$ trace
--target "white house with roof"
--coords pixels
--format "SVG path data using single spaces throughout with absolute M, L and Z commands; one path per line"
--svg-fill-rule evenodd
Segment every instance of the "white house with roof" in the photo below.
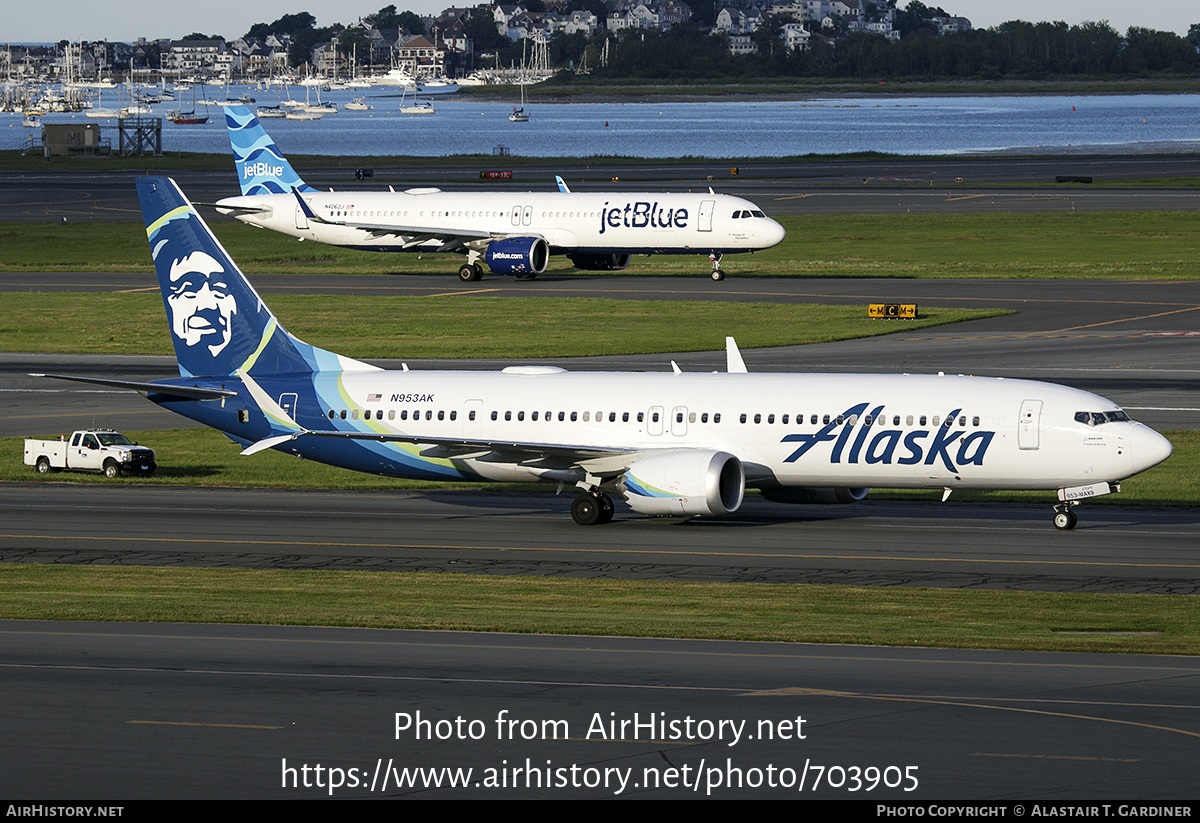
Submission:
M 779 31 L 779 35 L 788 51 L 806 51 L 809 47 L 811 35 L 802 23 L 792 22 L 783 25 Z

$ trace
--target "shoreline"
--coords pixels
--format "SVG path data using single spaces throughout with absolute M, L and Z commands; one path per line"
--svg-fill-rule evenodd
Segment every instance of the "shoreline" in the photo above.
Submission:
M 1154 78 L 1122 80 L 1061 80 L 943 81 L 837 80 L 808 84 L 783 80 L 752 80 L 740 82 L 700 81 L 694 83 L 634 82 L 601 86 L 590 81 L 550 81 L 526 87 L 526 102 L 548 104 L 575 103 L 614 103 L 731 102 L 814 102 L 847 98 L 869 97 L 882 99 L 916 97 L 1108 96 L 1151 94 L 1200 94 L 1200 78 Z M 462 87 L 448 98 L 472 102 L 494 102 L 497 97 L 508 97 L 515 85 Z

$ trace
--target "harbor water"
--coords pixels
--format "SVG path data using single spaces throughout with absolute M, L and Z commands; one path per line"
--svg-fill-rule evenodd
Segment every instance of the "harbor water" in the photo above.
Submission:
M 364 95 L 370 111 L 341 110 L 313 121 L 264 120 L 264 125 L 285 153 L 352 156 L 493 154 L 503 148 L 513 155 L 582 158 L 600 156 L 739 158 L 877 152 L 904 155 L 980 153 L 1183 153 L 1200 151 L 1200 94 L 871 98 L 799 101 L 620 103 L 529 103 L 530 122 L 514 123 L 507 119 L 514 103 L 434 97 L 435 114 L 401 114 L 398 90 L 378 88 L 326 93 L 321 97 L 340 106 Z M 229 147 L 220 107 L 199 105 L 211 118 L 206 125 L 163 124 L 163 149 L 170 152 L 228 153 Z M 18 113 L 0 115 L 4 148 L 16 148 L 28 138 Z M 233 87 L 231 94 L 250 94 L 258 101 L 250 107 L 277 105 L 280 92 Z M 81 114 L 45 114 L 44 123 L 87 119 Z M 109 90 L 96 105 L 119 106 L 118 91 Z M 179 102 L 155 105 L 154 116 L 166 117 L 167 108 L 179 108 Z M 112 138 L 115 145 L 116 120 L 98 120 Z M 224 87 L 208 91 L 224 95 Z

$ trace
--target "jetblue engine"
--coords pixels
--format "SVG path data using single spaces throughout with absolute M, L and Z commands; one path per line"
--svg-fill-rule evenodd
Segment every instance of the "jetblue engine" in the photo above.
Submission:
M 848 488 L 844 487 L 826 488 L 814 488 L 793 487 L 789 488 L 766 488 L 760 490 L 762 498 L 773 502 L 791 504 L 847 504 L 863 500 L 869 492 L 869 488 Z
M 680 450 L 649 455 L 635 462 L 620 479 L 620 490 L 632 509 L 640 514 L 655 515 L 724 515 L 736 511 L 742 503 L 745 486 L 744 470 L 739 458 L 727 453 L 715 451 Z
M 516 237 L 493 241 L 488 245 L 485 255 L 485 263 L 496 274 L 539 274 L 545 271 L 549 257 L 549 246 L 543 238 L 533 237 Z
M 586 271 L 618 271 L 623 270 L 629 265 L 631 254 L 568 253 L 567 256 L 575 268 Z

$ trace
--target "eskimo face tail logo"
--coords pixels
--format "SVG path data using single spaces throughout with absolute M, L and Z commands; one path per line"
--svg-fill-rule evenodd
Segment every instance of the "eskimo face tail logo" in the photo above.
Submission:
M 189 348 L 204 344 L 214 358 L 227 347 L 231 339 L 231 321 L 238 310 L 236 301 L 226 280 L 226 272 L 217 260 L 203 251 L 196 251 L 183 258 L 174 260 L 169 271 L 169 289 L 165 299 L 169 309 L 172 333 Z

